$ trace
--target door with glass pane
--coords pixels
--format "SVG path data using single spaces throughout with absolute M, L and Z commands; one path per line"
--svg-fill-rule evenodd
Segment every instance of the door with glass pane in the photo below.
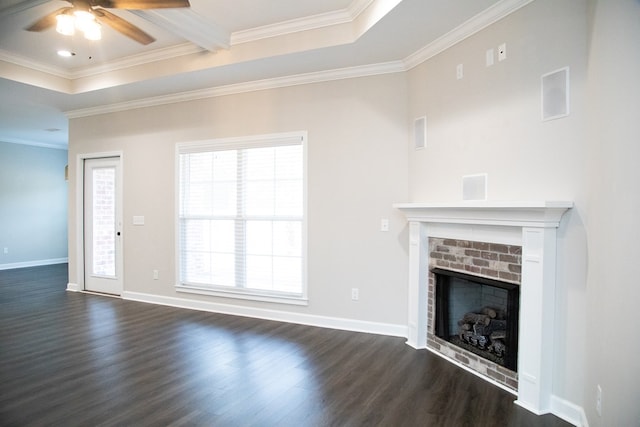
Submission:
M 85 290 L 118 295 L 122 294 L 122 239 L 120 159 L 114 156 L 114 158 L 86 159 L 84 166 L 84 214 Z

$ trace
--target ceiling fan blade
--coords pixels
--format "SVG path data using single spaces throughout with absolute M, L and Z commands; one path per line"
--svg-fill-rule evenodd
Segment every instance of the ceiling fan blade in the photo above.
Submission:
M 152 9 L 173 8 L 179 8 L 190 7 L 189 0 L 95 0 L 90 2 L 94 6 L 99 6 L 103 8 L 129 9 L 136 10 Z
M 63 13 L 73 8 L 69 7 L 64 7 L 53 12 L 47 15 L 35 22 L 31 25 L 25 29 L 28 31 L 39 32 L 55 26 L 57 25 L 56 17 L 58 14 Z
M 136 26 L 121 18 L 103 9 L 96 9 L 94 12 L 100 21 L 126 36 L 144 45 L 152 43 L 156 39 L 151 36 Z

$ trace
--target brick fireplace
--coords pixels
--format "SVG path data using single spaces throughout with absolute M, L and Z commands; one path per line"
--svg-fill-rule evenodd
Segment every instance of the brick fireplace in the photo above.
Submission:
M 517 395 L 516 403 L 537 414 L 550 413 L 554 333 L 555 293 L 556 232 L 563 214 L 574 205 L 570 202 L 483 202 L 452 203 L 407 203 L 393 205 L 404 213 L 409 222 L 409 268 L 408 345 L 417 348 L 425 348 Z M 458 348 L 435 334 L 435 286 L 432 267 L 463 272 L 469 274 L 518 284 L 520 297 L 518 326 L 517 373 Z
M 471 343 L 461 339 L 453 340 L 448 338 L 459 333 L 456 322 L 472 310 L 483 319 L 492 320 L 487 316 L 480 313 L 483 307 L 503 311 L 503 319 L 507 309 L 507 292 L 504 288 L 511 284 L 516 290 L 520 287 L 521 275 L 521 246 L 463 240 L 432 237 L 429 241 L 429 276 L 427 306 L 427 347 L 453 359 L 464 366 L 484 376 L 513 391 L 517 391 L 516 361 L 509 358 L 517 354 L 517 339 L 508 350 L 506 357 L 499 358 L 492 350 L 484 351 L 485 346 L 491 348 L 494 343 L 490 341 L 489 333 L 485 334 L 480 332 L 470 335 L 486 339 L 486 343 Z M 458 292 L 465 295 L 472 294 L 477 302 L 452 316 L 456 318 L 442 323 L 452 323 L 452 330 L 447 329 L 447 336 L 436 332 L 437 301 L 443 301 L 442 286 L 436 287 L 438 280 L 445 279 L 442 274 L 434 274 L 438 270 L 453 274 L 457 272 L 468 278 L 466 288 Z M 477 282 L 484 279 L 495 282 L 504 292 L 486 291 L 492 287 Z M 517 327 L 519 305 L 516 301 L 513 323 Z M 501 336 L 494 341 L 504 346 L 505 337 Z M 503 322 L 495 319 L 493 323 Z M 517 328 L 513 335 L 517 335 Z M 443 324 L 438 329 L 442 330 Z M 497 295 L 503 295 L 502 299 Z M 480 325 L 485 327 L 484 322 Z

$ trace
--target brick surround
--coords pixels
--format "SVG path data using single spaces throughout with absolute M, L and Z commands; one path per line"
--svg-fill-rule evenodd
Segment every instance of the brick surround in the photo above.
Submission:
M 499 280 L 520 285 L 522 270 L 522 246 L 430 237 L 429 242 L 429 269 L 436 267 Z M 435 275 L 429 271 L 428 295 L 427 342 L 428 347 L 442 354 L 514 391 L 518 391 L 518 377 L 517 373 L 476 355 L 435 336 Z

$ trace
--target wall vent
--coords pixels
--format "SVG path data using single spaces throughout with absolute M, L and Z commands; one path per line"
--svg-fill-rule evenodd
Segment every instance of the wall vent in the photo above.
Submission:
M 545 121 L 565 117 L 569 115 L 569 67 L 563 68 L 546 74 L 541 77 L 542 95 L 542 120 Z
M 462 177 L 462 192 L 463 200 L 467 201 L 482 200 L 487 200 L 487 173 L 483 174 L 467 175 Z
M 419 118 L 415 119 L 414 124 L 414 142 L 416 150 L 426 148 L 426 116 L 424 116 Z

